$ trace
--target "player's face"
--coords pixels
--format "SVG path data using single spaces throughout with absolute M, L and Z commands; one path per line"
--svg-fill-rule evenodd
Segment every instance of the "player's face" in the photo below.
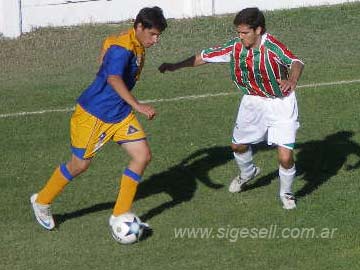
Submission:
M 139 40 L 142 45 L 146 48 L 149 48 L 158 42 L 160 37 L 161 32 L 158 29 L 154 28 L 144 28 L 141 24 L 138 24 L 135 30 L 137 39 Z
M 251 28 L 250 27 L 249 25 L 245 24 L 240 24 L 236 29 L 241 40 L 241 41 L 246 48 L 256 48 L 260 46 L 261 40 L 261 27 L 257 27 L 255 30 Z

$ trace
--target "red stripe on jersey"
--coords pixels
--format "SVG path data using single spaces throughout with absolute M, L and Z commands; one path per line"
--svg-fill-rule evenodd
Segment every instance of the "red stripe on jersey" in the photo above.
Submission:
M 219 51 L 216 51 L 208 53 L 204 53 L 203 56 L 205 58 L 210 58 L 218 56 L 224 55 L 228 53 L 232 50 L 233 46 L 229 46 L 229 47 L 223 49 Z
M 270 81 L 265 65 L 265 48 L 266 47 L 262 46 L 260 48 L 261 53 L 260 62 L 260 72 L 263 80 L 263 84 L 267 92 L 273 96 L 275 96 L 275 94 L 270 83 Z
M 273 35 L 268 34 L 267 37 L 269 40 L 270 41 L 279 47 L 287 57 L 293 59 L 297 59 L 297 57 L 282 43 L 272 36 Z
M 269 57 L 269 61 L 271 65 L 273 72 L 276 78 L 276 79 L 280 79 L 280 71 L 278 65 L 275 60 L 277 58 L 276 54 L 275 54 L 271 51 L 268 50 Z M 270 70 L 269 72 L 271 72 Z
M 253 95 L 257 95 L 257 93 L 251 88 L 247 87 L 247 85 L 243 82 L 242 75 L 243 77 L 242 71 L 240 65 L 240 56 L 243 49 L 243 47 L 242 43 L 237 43 L 234 50 L 235 72 L 236 80 L 237 84 L 243 87 L 247 90 L 248 94 Z
M 256 92 L 257 95 L 264 97 L 266 96 L 261 90 L 257 83 L 255 79 L 254 70 L 254 61 L 253 50 L 249 50 L 248 53 L 246 60 L 246 64 L 248 72 L 248 76 L 251 87 L 254 92 Z
M 235 63 L 234 67 L 235 71 L 234 71 L 236 78 L 238 84 L 244 87 L 246 87 L 244 83 L 242 81 L 242 72 L 240 68 L 240 55 L 242 47 L 242 45 L 241 43 L 237 43 L 235 46 L 234 51 L 234 59 Z

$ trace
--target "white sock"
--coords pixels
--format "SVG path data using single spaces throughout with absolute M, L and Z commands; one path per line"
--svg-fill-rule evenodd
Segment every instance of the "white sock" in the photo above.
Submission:
M 235 160 L 240 170 L 240 177 L 243 179 L 248 179 L 253 174 L 255 169 L 255 165 L 253 164 L 252 155 L 252 151 L 250 145 L 249 148 L 245 153 L 238 153 L 234 152 L 234 154 Z
M 296 172 L 295 164 L 292 168 L 288 169 L 283 168 L 280 164 L 279 169 L 280 187 L 280 196 L 284 195 L 284 193 L 292 193 L 292 184 L 294 180 Z

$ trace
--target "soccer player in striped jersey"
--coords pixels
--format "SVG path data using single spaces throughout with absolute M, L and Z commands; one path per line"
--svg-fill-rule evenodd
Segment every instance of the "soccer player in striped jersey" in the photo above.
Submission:
M 241 173 L 230 182 L 229 192 L 239 192 L 248 181 L 254 178 L 260 173 L 260 169 L 254 165 L 252 154 L 251 145 L 265 140 L 270 145 L 277 145 L 278 152 L 280 187 L 279 195 L 285 209 L 292 209 L 296 207 L 296 201 L 291 189 L 296 171 L 293 155 L 296 133 L 299 126 L 297 102 L 294 91 L 303 69 L 304 64 L 282 43 L 266 31 L 265 18 L 262 12 L 257 8 L 247 8 L 242 10 L 235 16 L 234 23 L 238 36 L 230 40 L 223 45 L 205 49 L 198 54 L 177 63 L 163 63 L 159 68 L 159 72 L 174 71 L 180 68 L 199 66 L 208 63 L 215 63 L 226 62 L 230 63 L 230 70 L 231 78 L 237 87 L 244 95 L 240 104 L 236 121 L 233 131 L 232 145 L 235 159 Z
M 88 169 L 92 159 L 103 145 L 111 140 L 120 145 L 130 157 L 130 162 L 120 178 L 120 188 L 113 212 L 109 220 L 110 225 L 116 221 L 117 217 L 131 210 L 132 203 L 143 173 L 151 158 L 151 152 L 146 139 L 146 135 L 134 112 L 138 112 L 150 120 L 154 118 L 156 113 L 152 106 L 140 103 L 133 95 L 131 91 L 139 78 L 144 62 L 145 50 L 158 42 L 160 34 L 168 26 L 162 11 L 159 7 L 142 8 L 136 17 L 133 27 L 120 35 L 108 37 L 104 42 L 101 55 L 102 63 L 94 80 L 90 85 L 79 97 L 70 123 L 71 143 L 72 156 L 69 161 L 58 166 L 43 188 L 39 192 L 32 195 L 30 199 L 37 222 L 46 229 L 51 230 L 56 226 L 50 210 L 50 206 L 54 200 L 73 179 Z

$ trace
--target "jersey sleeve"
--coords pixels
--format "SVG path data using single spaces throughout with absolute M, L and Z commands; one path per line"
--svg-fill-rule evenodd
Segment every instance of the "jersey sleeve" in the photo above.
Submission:
M 106 71 L 107 76 L 112 75 L 118 75 L 122 77 L 123 77 L 124 74 L 130 60 L 131 56 L 131 52 L 120 46 L 119 46 L 114 45 L 109 47 L 106 52 L 103 61 L 103 66 L 105 73 Z
M 295 56 L 286 46 L 271 35 L 268 34 L 266 43 L 268 48 L 277 55 L 278 58 L 284 66 L 290 67 L 293 62 L 296 61 L 303 63 L 300 59 Z
M 228 42 L 221 46 L 217 46 L 208 48 L 201 51 L 201 56 L 203 61 L 211 63 L 217 63 L 230 62 L 233 49 L 234 41 L 232 40 Z

